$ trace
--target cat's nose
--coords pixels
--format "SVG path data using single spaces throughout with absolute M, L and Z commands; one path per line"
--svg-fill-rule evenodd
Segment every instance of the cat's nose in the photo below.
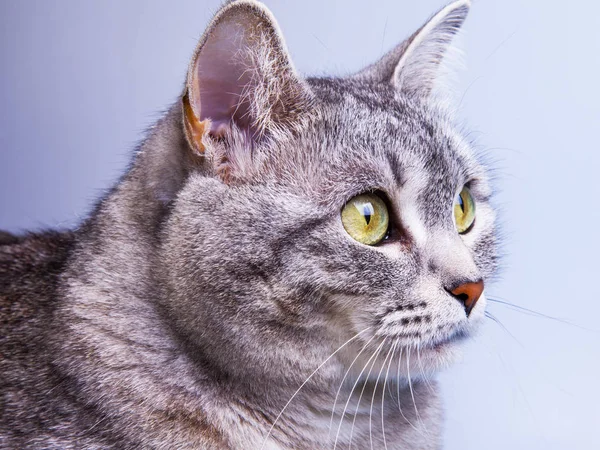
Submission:
M 463 303 L 467 316 L 468 316 L 483 292 L 484 288 L 483 280 L 481 279 L 475 282 L 465 282 L 458 285 L 458 286 L 451 289 L 445 289 L 458 300 Z

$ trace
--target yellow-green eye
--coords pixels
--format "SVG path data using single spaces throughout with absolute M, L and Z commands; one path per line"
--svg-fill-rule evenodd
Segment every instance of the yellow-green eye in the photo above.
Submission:
M 467 233 L 471 228 L 475 219 L 475 202 L 468 188 L 465 186 L 457 196 L 454 203 L 454 215 L 457 231 L 461 234 Z
M 346 231 L 352 238 L 361 243 L 368 245 L 374 245 L 380 242 L 387 234 L 389 222 L 389 214 L 385 203 L 380 197 L 374 194 L 363 194 L 352 198 L 347 203 L 342 210 L 341 215 L 342 223 Z

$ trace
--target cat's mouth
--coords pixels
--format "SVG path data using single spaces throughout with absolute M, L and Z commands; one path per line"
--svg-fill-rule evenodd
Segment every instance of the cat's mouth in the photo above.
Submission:
M 472 335 L 470 332 L 462 327 L 455 330 L 449 334 L 437 339 L 432 340 L 423 344 L 421 348 L 426 351 L 435 351 L 451 345 L 455 345 L 465 340 Z
M 384 328 L 379 330 L 377 334 L 382 334 L 378 341 L 387 341 L 392 345 L 396 345 L 405 348 L 414 348 L 423 351 L 434 351 L 441 348 L 457 344 L 472 335 L 473 323 L 465 321 L 443 323 L 436 325 L 429 323 L 420 330 L 410 329 L 405 329 L 406 325 L 411 326 L 416 319 L 412 318 L 410 323 L 405 317 L 402 321 L 394 320 L 384 324 Z M 420 321 L 417 325 L 423 325 Z
M 434 373 L 446 368 L 456 361 L 462 355 L 462 343 L 471 336 L 470 330 L 463 327 L 458 327 L 441 336 L 437 336 L 423 341 L 420 345 L 408 347 L 407 356 L 407 370 L 405 374 L 407 377 L 424 376 L 426 377 Z M 413 367 L 417 370 L 409 371 L 409 367 Z
M 413 377 L 418 373 L 432 374 L 449 366 L 460 357 L 463 342 L 475 332 L 484 316 L 485 301 L 483 297 L 468 316 L 458 307 L 450 310 L 440 311 L 426 308 L 425 302 L 412 303 L 412 308 L 395 309 L 384 313 L 371 315 L 354 313 L 350 317 L 352 329 L 363 330 L 358 338 L 349 346 L 347 354 L 344 350 L 343 364 L 347 367 L 351 364 L 361 369 L 367 367 L 364 372 L 369 373 L 369 367 L 374 366 L 371 372 L 378 374 L 385 364 L 384 370 L 397 371 L 398 376 Z M 363 378 L 365 374 L 356 373 L 357 378 Z
M 403 337 L 393 336 L 383 337 L 372 341 L 357 354 L 351 355 L 354 359 L 350 358 L 349 363 L 353 366 L 349 369 L 355 377 L 369 379 L 381 372 L 397 374 L 398 377 L 413 378 L 427 377 L 451 365 L 461 355 L 461 347 L 460 343 L 470 336 L 469 330 L 458 326 L 456 328 L 441 335 L 436 335 L 426 338 L 413 338 L 408 341 L 402 340 Z

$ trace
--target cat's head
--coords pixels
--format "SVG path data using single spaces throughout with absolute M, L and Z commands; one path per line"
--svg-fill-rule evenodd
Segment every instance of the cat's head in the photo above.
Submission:
M 486 172 L 474 154 L 470 144 L 432 94 L 440 63 L 469 9 L 469 0 L 460 0 L 444 8 L 419 30 L 376 63 L 348 78 L 301 78 L 295 71 L 274 18 L 264 6 L 252 0 L 229 2 L 216 15 L 201 40 L 191 62 L 178 125 L 184 130 L 188 150 L 197 165 L 172 194 L 161 256 L 169 291 L 166 307 L 179 332 L 217 367 L 232 374 L 302 379 L 345 341 L 354 338 L 338 355 L 346 365 L 368 343 L 363 355 L 370 356 L 377 347 L 386 355 L 392 348 L 431 370 L 446 364 L 461 338 L 468 335 L 483 316 L 485 305 L 484 285 L 495 270 L 496 252 L 494 218 Z

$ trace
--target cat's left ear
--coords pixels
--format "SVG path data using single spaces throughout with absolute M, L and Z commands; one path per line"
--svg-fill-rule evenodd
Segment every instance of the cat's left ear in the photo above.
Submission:
M 439 74 L 440 64 L 448 52 L 454 37 L 461 27 L 470 9 L 470 0 L 457 0 L 443 8 L 409 38 L 390 51 L 380 60 L 364 69 L 352 78 L 381 83 L 389 82 L 404 93 L 410 96 L 425 97 L 429 95 Z
M 183 105 L 186 136 L 190 144 L 198 153 L 203 154 L 210 143 L 218 143 L 219 153 L 211 156 L 216 165 L 229 171 L 234 170 L 236 161 L 248 160 L 250 151 L 258 141 L 290 128 L 306 108 L 311 96 L 306 83 L 296 73 L 275 19 L 265 6 L 255 0 L 238 0 L 229 2 L 217 13 L 199 42 L 189 68 Z

